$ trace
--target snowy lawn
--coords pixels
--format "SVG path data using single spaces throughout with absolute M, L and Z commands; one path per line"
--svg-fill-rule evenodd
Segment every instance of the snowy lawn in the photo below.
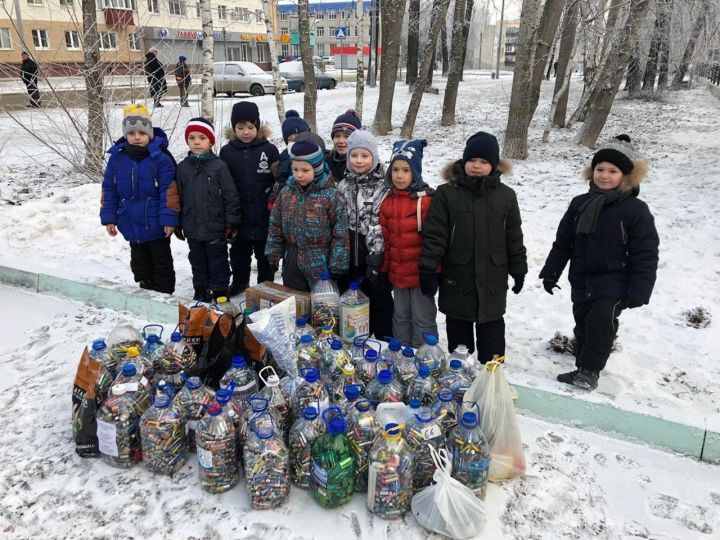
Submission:
M 530 159 L 515 163 L 515 174 L 504 180 L 517 191 L 523 218 L 530 270 L 523 293 L 509 296 L 507 316 L 508 370 L 511 381 L 547 389 L 703 427 L 707 421 L 720 425 L 720 333 L 717 328 L 720 311 L 720 228 L 717 212 L 720 202 L 717 185 L 720 102 L 701 87 L 681 92 L 668 92 L 662 102 L 617 99 L 602 138 L 626 131 L 651 164 L 650 175 L 642 185 L 641 194 L 655 215 L 661 241 L 658 280 L 650 306 L 626 312 L 622 317 L 618 351 L 612 355 L 597 392 L 588 395 L 555 382 L 555 374 L 573 368 L 574 358 L 549 352 L 547 342 L 557 330 L 571 335 L 572 321 L 569 285 L 564 277 L 554 297 L 545 294 L 537 277 L 553 241 L 557 224 L 572 197 L 587 190 L 578 173 L 591 160 L 592 151 L 571 143 L 576 129 L 552 132 L 550 145 L 540 144 L 552 90 L 552 81 L 544 83 L 541 101 L 530 131 Z M 7 118 L 0 117 L 0 131 L 6 139 L 0 160 L 0 199 L 16 203 L 4 205 L 0 217 L 0 263 L 108 286 L 132 283 L 127 242 L 108 237 L 98 221 L 99 184 L 82 185 L 60 160 Z M 438 126 L 443 96 L 425 95 L 414 135 L 428 139 L 424 162 L 424 179 L 432 185 L 440 184 L 439 170 L 447 160 L 460 158 L 466 138 L 481 128 L 498 134 L 502 142 L 511 88 L 510 77 L 494 81 L 486 75 L 469 73 L 458 96 L 459 124 L 450 128 Z M 186 120 L 199 113 L 197 101 L 188 109 L 181 109 L 178 102 L 167 98 L 165 108 L 156 110 L 153 122 L 169 131 L 173 153 L 180 159 L 186 150 L 182 135 Z M 355 103 L 353 86 L 318 92 L 318 130 L 328 140 L 333 119 Z M 72 152 L 82 147 L 67 136 L 66 121 L 57 112 L 21 113 L 31 127 Z M 179 297 L 189 297 L 192 290 L 186 244 L 173 240 Z M 273 95 L 254 99 L 275 134 L 273 141 L 283 148 Z M 688 328 L 682 312 L 702 305 L 716 319 L 705 329 Z M 410 98 L 405 85 L 397 84 L 393 124 L 400 127 Z M 216 99 L 217 130 L 228 123 L 234 99 Z M 364 123 L 371 124 L 378 95 L 377 89 L 366 89 Z M 387 159 L 399 129 L 381 140 L 381 157 Z M 302 109 L 302 94 L 285 95 L 286 108 Z M 570 110 L 580 97 L 580 82 L 573 81 Z M 113 120 L 114 134 L 120 131 L 121 111 L 119 105 Z M 438 320 L 444 340 L 444 315 Z
M 129 470 L 115 470 L 99 460 L 83 459 L 75 455 L 70 422 L 71 388 L 77 361 L 84 345 L 96 337 L 105 336 L 118 322 L 139 327 L 145 323 L 117 313 L 1 286 L 0 326 L 5 330 L 4 348 L 0 353 L 3 428 L 0 432 L 0 538 L 13 538 L 249 538 L 269 540 L 341 538 L 372 539 L 394 538 L 413 539 L 440 538 L 426 533 L 410 515 L 397 522 L 382 521 L 367 513 L 364 497 L 357 494 L 349 505 L 336 510 L 325 510 L 316 505 L 307 492 L 292 487 L 289 502 L 277 511 L 251 511 L 243 482 L 221 497 L 204 493 L 199 486 L 195 454 L 173 478 L 153 475 L 139 466 Z M 528 472 L 524 478 L 489 487 L 486 503 L 488 522 L 479 538 L 546 539 L 662 538 L 667 539 L 717 538 L 720 533 L 720 468 L 619 440 L 521 417 L 520 424 L 528 459 Z

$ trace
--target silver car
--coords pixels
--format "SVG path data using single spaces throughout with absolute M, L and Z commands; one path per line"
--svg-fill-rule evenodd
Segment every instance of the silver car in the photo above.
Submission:
M 267 93 L 274 93 L 274 84 L 272 75 L 264 71 L 254 63 L 242 61 L 214 62 L 214 95 L 224 93 L 231 97 L 236 93 L 248 93 L 254 96 L 261 96 Z M 281 85 L 283 92 L 287 90 L 287 81 L 281 77 Z

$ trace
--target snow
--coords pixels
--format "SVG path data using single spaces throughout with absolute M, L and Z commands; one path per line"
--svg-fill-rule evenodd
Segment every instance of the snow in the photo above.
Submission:
M 593 151 L 572 143 L 578 129 L 554 130 L 547 146 L 540 142 L 549 107 L 553 81 L 544 82 L 540 103 L 530 130 L 530 157 L 515 164 L 515 174 L 504 180 L 518 192 L 530 268 L 524 289 L 519 296 L 509 294 L 507 315 L 508 375 L 513 382 L 698 426 L 720 425 L 720 365 L 716 352 L 720 347 L 717 319 L 720 308 L 720 230 L 717 210 L 720 196 L 714 182 L 717 176 L 720 102 L 701 87 L 679 92 L 667 92 L 661 101 L 628 100 L 622 95 L 615 101 L 603 137 L 627 131 L 651 165 L 649 176 L 642 186 L 641 195 L 654 213 L 661 240 L 659 276 L 650 306 L 622 314 L 618 346 L 601 378 L 598 390 L 591 395 L 555 382 L 556 374 L 573 368 L 573 357 L 549 352 L 547 342 L 557 330 L 570 336 L 573 322 L 567 280 L 560 281 L 562 289 L 548 297 L 537 277 L 551 246 L 559 219 L 573 196 L 586 191 L 578 173 L 590 160 Z M 132 283 L 127 242 L 107 237 L 98 220 L 99 184 L 85 184 L 58 159 L 8 118 L 0 117 L 0 131 L 7 139 L 0 161 L 0 199 L 8 201 L 0 215 L 0 263 L 98 284 Z M 458 97 L 458 124 L 452 127 L 438 126 L 443 96 L 425 94 L 413 135 L 428 139 L 423 166 L 425 180 L 432 185 L 440 184 L 439 171 L 446 161 L 460 157 L 466 139 L 480 128 L 498 134 L 502 144 L 511 89 L 511 77 L 491 80 L 486 72 L 466 73 Z M 153 112 L 154 122 L 168 131 L 174 156 L 181 158 L 186 150 L 181 131 L 189 118 L 199 113 L 199 103 L 193 100 L 189 109 L 181 109 L 177 100 L 167 99 L 164 108 Z M 60 147 L 82 151 L 68 133 L 68 120 L 57 111 L 21 112 L 20 117 L 42 136 L 49 135 Z M 343 85 L 334 90 L 318 92 L 318 131 L 327 139 L 334 118 L 355 103 L 354 84 Z M 406 86 L 397 84 L 392 123 L 399 128 L 380 140 L 381 157 L 388 160 L 392 143 L 398 136 L 409 99 Z M 172 245 L 178 279 L 177 295 L 188 298 L 192 290 L 186 244 L 174 240 Z M 273 95 L 253 99 L 261 109 L 261 118 L 273 128 L 273 142 L 283 148 Z M 685 324 L 683 312 L 701 305 L 716 319 L 705 329 L 694 329 Z M 234 99 L 216 99 L 217 132 L 228 123 Z M 368 88 L 365 93 L 364 124 L 371 125 L 379 90 Z M 284 106 L 302 111 L 302 94 L 286 94 Z M 111 115 L 110 128 L 116 134 L 120 132 L 121 102 Z M 569 110 L 580 99 L 581 81 L 573 80 Z M 444 344 L 444 315 L 437 319 Z M 444 84 L 438 75 L 434 77 L 440 87 Z
M 139 329 L 144 323 L 120 313 L 0 286 L 3 308 L 0 315 L 6 345 L 0 352 L 3 428 L 0 432 L 0 535 L 4 538 L 258 538 L 277 540 L 314 538 L 407 539 L 439 538 L 423 531 L 410 514 L 398 522 L 381 521 L 367 512 L 363 495 L 356 495 L 348 505 L 336 510 L 322 510 L 304 490 L 292 488 L 289 502 L 276 511 L 251 511 L 243 482 L 220 497 L 204 493 L 198 485 L 196 455 L 191 455 L 183 468 L 172 478 L 154 475 L 139 466 L 129 470 L 115 470 L 99 460 L 83 459 L 75 455 L 70 423 L 71 385 L 83 346 L 94 338 L 106 336 L 116 324 L 131 324 Z M 717 538 L 720 531 L 720 468 L 639 445 L 520 416 L 520 427 L 526 447 L 529 468 L 525 477 L 489 487 L 486 500 L 487 524 L 478 538 L 541 539 L 572 538 L 661 538 L 666 539 Z

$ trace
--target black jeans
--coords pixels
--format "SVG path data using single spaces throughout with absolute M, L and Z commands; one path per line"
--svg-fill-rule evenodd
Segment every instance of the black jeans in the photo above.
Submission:
M 573 304 L 573 314 L 575 321 L 574 333 L 576 340 L 575 349 L 576 367 L 596 371 L 604 370 L 620 325 L 618 318 L 622 310 L 619 306 L 621 301 L 618 297 L 604 297 L 592 301 Z
M 188 238 L 189 253 L 188 258 L 192 268 L 193 278 L 193 284 L 202 286 L 210 290 L 216 291 L 222 289 L 227 289 L 230 281 L 230 269 L 228 259 L 227 242 L 223 239 L 218 239 L 210 241 L 199 241 Z
M 254 252 L 257 263 L 257 283 L 261 283 L 265 281 L 274 281 L 274 273 L 264 252 L 266 244 L 266 241 L 255 241 L 238 238 L 230 247 L 230 264 L 232 268 L 233 279 L 233 283 L 242 285 L 243 288 L 249 285 L 250 276 L 251 258 Z
M 367 265 L 363 264 L 356 266 L 351 264 L 348 275 L 344 275 L 338 282 L 338 286 L 340 290 L 341 294 L 347 290 L 351 281 L 356 281 L 362 277 L 364 278 L 360 286 L 360 290 L 370 298 L 370 333 L 374 335 L 376 339 L 382 340 L 386 337 L 393 336 L 392 321 L 394 305 L 391 286 L 388 281 L 386 286 L 380 290 L 373 289 L 368 279 L 364 277 L 366 272 Z
M 170 237 L 146 242 L 130 242 L 131 256 L 130 266 L 136 282 L 142 283 L 141 287 L 172 295 L 175 285 L 175 275 L 172 255 L 170 247 Z
M 40 107 L 40 93 L 35 80 L 31 82 L 26 84 L 27 91 L 30 98 L 30 105 L 33 107 Z
M 449 352 L 453 351 L 461 344 L 467 346 L 470 353 L 474 353 L 477 344 L 477 358 L 484 365 L 496 355 L 502 357 L 505 353 L 505 325 L 503 317 L 495 320 L 483 323 L 477 323 L 446 316 L 446 328 Z M 473 325 L 475 325 L 476 339 L 473 334 Z

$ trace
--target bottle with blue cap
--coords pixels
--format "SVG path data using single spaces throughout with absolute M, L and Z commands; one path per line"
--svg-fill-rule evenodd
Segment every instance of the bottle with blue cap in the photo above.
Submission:
M 356 469 L 355 492 L 363 493 L 367 492 L 368 472 L 368 455 L 373 442 L 376 438 L 381 428 L 371 404 L 368 400 L 358 400 L 348 414 L 347 418 L 348 428 L 348 436 L 355 459 Z
M 187 445 L 186 422 L 183 413 L 173 402 L 173 389 L 166 384 L 164 395 L 157 395 L 151 408 L 144 413 L 140 422 L 140 434 L 144 467 L 149 471 L 157 474 L 172 475 L 184 465 L 187 455 Z
M 245 470 L 246 485 L 252 509 L 261 510 L 278 508 L 286 502 L 290 491 L 289 468 L 289 454 L 281 433 L 276 430 L 272 421 L 257 418 L 251 424 L 243 451 Z M 271 416 L 266 411 L 265 416 Z
M 334 328 L 331 324 L 327 323 L 322 326 L 318 332 L 316 340 L 316 345 L 320 355 L 322 356 L 328 353 L 332 348 L 332 343 L 336 340 L 340 340 L 340 337 L 335 333 Z
M 407 396 L 408 389 L 412 380 L 416 378 L 418 372 L 415 360 L 415 353 L 411 347 L 404 347 L 402 350 L 400 359 L 396 365 L 397 377 L 399 381 L 402 385 Z
M 393 402 L 399 402 L 403 401 L 404 395 L 404 391 L 401 384 L 395 378 L 392 371 L 388 369 L 382 369 L 378 371 L 377 377 L 366 386 L 365 391 L 365 396 L 376 408 L 378 403 Z
M 237 402 L 240 408 L 244 408 L 246 398 L 257 393 L 259 385 L 257 375 L 253 368 L 247 362 L 245 357 L 241 355 L 235 355 L 232 359 L 230 367 L 223 376 L 220 381 L 220 386 L 226 387 L 232 382 L 234 382 L 233 393 L 233 400 Z
M 386 348 L 381 352 L 380 360 L 389 366 L 393 366 L 393 371 L 397 371 L 397 366 L 401 363 L 402 357 L 402 347 L 400 341 L 394 338 L 389 338 L 387 342 L 388 344 Z
M 358 382 L 349 384 L 342 387 L 342 393 L 341 397 L 337 397 L 333 396 L 333 403 L 341 408 L 343 414 L 347 417 L 350 412 L 353 408 L 355 403 L 362 398 L 362 393 L 364 388 L 363 385 Z M 351 367 L 353 366 L 349 365 L 347 366 Z
M 265 422 L 273 422 L 273 418 L 271 413 L 269 413 L 269 405 L 268 400 L 260 396 L 254 395 L 246 398 L 246 405 L 242 411 L 240 423 L 240 429 L 238 434 L 239 448 L 243 448 L 247 437 L 248 432 L 252 429 L 254 424 L 261 424 Z M 273 423 L 274 428 L 278 427 Z
M 453 358 L 448 363 L 448 369 L 439 376 L 438 383 L 442 389 L 447 389 L 452 391 L 455 400 L 459 403 L 463 402 L 463 398 L 471 383 L 471 381 L 466 375 L 463 369 L 463 361 L 457 358 Z
M 415 355 L 416 360 L 422 365 L 426 365 L 430 367 L 432 375 L 437 378 L 445 368 L 446 355 L 440 347 L 438 343 L 438 336 L 428 333 L 423 333 L 425 343 L 418 348 Z
M 312 321 L 312 325 L 315 329 L 319 329 L 328 323 L 336 333 L 338 329 L 340 305 L 340 294 L 337 284 L 332 280 L 329 272 L 321 272 L 318 280 L 313 287 L 311 291 Z
M 151 387 L 150 382 L 137 367 L 138 365 L 142 366 L 142 363 L 135 364 L 129 360 L 138 359 L 137 355 L 129 356 L 136 353 L 137 348 L 133 348 L 126 357 L 128 361 L 123 364 L 118 374 L 113 383 L 113 386 L 118 386 L 127 391 L 136 404 L 140 414 L 144 413 L 151 404 L 150 399 L 150 393 Z
M 132 363 L 136 368 L 139 377 L 145 377 L 146 380 L 151 381 L 154 375 L 155 371 L 152 361 L 148 358 L 141 355 L 139 347 L 132 346 L 127 349 L 123 363 Z
M 92 341 L 91 347 L 88 354 L 90 359 L 98 362 L 100 369 L 95 387 L 95 399 L 97 403 L 102 403 L 107 397 L 117 375 L 117 365 L 111 357 L 105 342 L 102 338 Z
M 447 437 L 457 425 L 460 414 L 460 403 L 455 400 L 455 392 L 449 389 L 443 389 L 438 392 L 436 401 L 432 404 L 431 409 L 434 416 L 440 421 L 443 432 Z
M 302 372 L 302 370 L 309 368 L 319 369 L 321 362 L 321 354 L 315 341 L 310 334 L 303 334 L 300 338 L 295 347 L 295 353 L 298 372 Z
M 348 361 L 340 365 L 339 369 L 336 372 L 332 384 L 331 398 L 334 403 L 339 404 L 345 400 L 345 389 L 350 386 L 359 388 L 359 391 L 362 393 L 364 389 L 364 385 L 357 373 L 354 365 Z
M 145 340 L 145 341 L 140 352 L 141 355 L 149 359 L 157 370 L 159 359 L 156 358 L 158 351 L 164 347 L 164 343 L 162 341 L 163 326 L 159 324 L 150 324 L 143 327 L 142 334 Z
M 355 337 L 369 333 L 370 329 L 370 303 L 368 298 L 360 289 L 360 281 L 355 281 L 350 283 L 349 289 L 343 293 L 340 299 L 340 335 L 345 343 L 352 343 Z
M 342 341 L 339 339 L 333 339 L 330 343 L 330 349 L 324 352 L 321 361 L 321 369 L 333 376 L 337 374 L 340 368 L 346 364 L 351 364 L 351 357 L 349 352 L 343 345 Z
M 352 499 L 354 489 L 356 473 L 354 457 L 351 449 L 350 442 L 346 433 L 347 429 L 346 421 L 339 407 L 334 406 L 327 409 L 322 415 L 326 428 L 326 432 L 319 436 L 312 445 L 312 472 L 310 482 L 310 491 L 317 503 L 324 508 L 335 508 L 347 503 Z
M 481 429 L 478 417 L 475 412 L 464 412 L 460 422 L 447 439 L 447 450 L 452 458 L 452 477 L 471 489 L 478 498 L 485 500 L 490 462 L 490 455 L 488 442 Z
M 128 391 L 123 383 L 112 387 L 110 394 L 100 407 L 96 415 L 97 427 L 98 448 L 103 461 L 116 468 L 130 468 L 141 461 L 141 451 L 139 425 L 141 414 L 146 411 L 136 409 L 135 392 Z M 149 398 L 146 402 L 149 406 Z M 131 371 L 135 371 L 134 366 Z
M 222 405 L 215 401 L 204 406 L 207 412 L 198 423 L 196 437 L 199 479 L 201 488 L 210 493 L 222 493 L 234 487 L 239 481 L 239 470 L 237 458 L 237 437 L 235 426 L 230 417 L 224 414 Z
M 297 387 L 294 394 L 292 404 L 292 409 L 294 418 L 299 418 L 306 407 L 315 406 L 321 414 L 329 405 L 329 394 L 326 388 L 320 381 L 319 369 L 308 368 L 302 372 L 303 380 Z
M 228 418 L 228 421 L 232 422 L 235 427 L 237 453 L 236 460 L 241 461 L 242 457 L 241 453 L 242 449 L 239 445 L 239 437 L 241 417 L 243 410 L 239 404 L 234 400 L 232 398 L 233 394 L 234 382 L 232 382 L 225 388 L 219 388 L 216 393 L 216 402 L 222 406 L 223 410 L 222 414 Z
M 372 446 L 369 455 L 367 506 L 370 512 L 383 519 L 400 519 L 409 511 L 413 493 L 413 479 L 415 467 L 415 457 L 411 448 L 403 436 L 402 428 L 396 424 L 392 423 L 386 425 Z
M 424 406 L 430 406 L 435 400 L 440 388 L 436 379 L 432 376 L 430 366 L 421 364 L 417 367 L 418 374 L 410 383 L 406 391 L 406 399 L 419 399 Z
M 447 362 L 449 367 L 451 361 L 456 359 L 461 361 L 463 366 L 463 372 L 470 381 L 473 381 L 477 375 L 477 363 L 465 344 L 459 344 L 456 348 L 449 356 L 448 354 Z
M 364 357 L 365 352 L 367 348 L 367 342 L 369 338 L 369 334 L 354 337 L 350 350 L 351 360 L 356 369 L 357 370 Z
M 159 363 L 158 375 L 173 386 L 175 390 L 179 390 L 185 382 L 180 375 L 181 372 L 190 373 L 196 368 L 197 358 L 197 354 L 194 347 L 185 341 L 183 332 L 178 329 L 171 333 L 170 339 L 158 353 L 156 357 Z
M 295 422 L 290 429 L 288 440 L 290 467 L 290 478 L 293 484 L 299 487 L 307 489 L 310 485 L 310 479 L 312 472 L 312 446 L 314 442 L 325 430 L 325 426 L 314 405 L 305 408 L 300 419 Z
M 381 351 L 381 345 L 373 340 L 365 340 L 368 342 L 373 342 L 377 343 L 377 350 L 367 345 L 363 356 L 355 365 L 357 373 L 364 384 L 367 385 L 376 378 L 378 370 L 377 366 Z
M 202 383 L 199 377 L 187 377 L 183 386 L 180 390 L 175 398 L 175 402 L 185 417 L 188 439 L 188 450 L 194 453 L 196 445 L 195 440 L 198 421 L 202 418 L 205 412 L 206 406 L 215 400 L 215 392 L 210 388 Z
M 415 473 L 413 483 L 413 491 L 416 493 L 431 484 L 436 467 L 433 461 L 430 449 L 432 447 L 438 450 L 445 447 L 446 437 L 438 419 L 429 407 L 420 407 L 419 401 L 413 399 L 418 405 L 413 416 L 406 424 L 407 441 L 415 457 Z
M 288 433 L 292 422 L 290 404 L 281 389 L 279 377 L 272 366 L 267 366 L 259 371 L 259 377 L 264 384 L 264 388 L 260 391 L 259 396 L 267 400 L 268 404 L 268 409 L 278 430 L 283 434 L 283 438 L 287 440 Z
M 310 335 L 313 341 L 316 337 L 316 333 L 314 328 L 308 323 L 308 319 L 305 317 L 296 317 L 296 325 L 294 333 L 295 339 L 299 340 L 305 335 Z

